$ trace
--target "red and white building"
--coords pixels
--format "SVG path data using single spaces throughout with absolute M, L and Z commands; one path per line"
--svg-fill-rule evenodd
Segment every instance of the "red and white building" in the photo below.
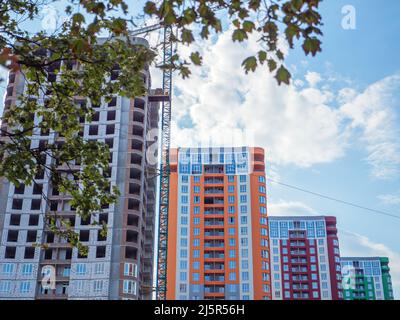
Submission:
M 335 300 L 342 299 L 341 271 L 339 245 L 335 217 L 321 216 L 294 217 L 282 216 L 268 217 L 270 241 L 271 276 L 272 292 L 272 299 L 277 300 Z

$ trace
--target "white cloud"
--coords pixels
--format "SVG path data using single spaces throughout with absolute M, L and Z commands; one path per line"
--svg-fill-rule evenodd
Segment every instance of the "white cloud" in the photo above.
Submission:
M 303 203 L 298 201 L 286 201 L 282 199 L 276 202 L 268 202 L 268 216 L 294 216 L 315 215 L 319 215 L 314 209 Z
M 340 248 L 341 252 L 341 256 L 353 256 L 357 257 L 362 256 L 370 256 L 389 257 L 389 262 L 390 272 L 392 277 L 392 281 L 394 289 L 394 294 L 397 299 L 400 297 L 400 252 L 395 251 L 383 244 L 374 242 L 366 236 L 351 232 L 343 230 L 339 230 Z
M 192 78 L 183 80 L 176 74 L 174 78 L 173 116 L 172 123 L 172 142 L 173 146 L 222 145 L 257 145 L 265 148 L 270 163 L 277 165 L 293 164 L 302 167 L 308 167 L 318 164 L 331 162 L 345 155 L 349 146 L 358 147 L 366 153 L 365 161 L 371 166 L 372 175 L 377 178 L 395 178 L 400 172 L 400 144 L 398 140 L 399 133 L 394 107 L 396 102 L 393 98 L 400 87 L 400 75 L 395 75 L 381 80 L 369 86 L 363 91 L 357 90 L 352 82 L 333 72 L 328 64 L 326 76 L 309 70 L 305 76 L 306 81 L 295 78 L 291 86 L 278 86 L 275 80 L 263 65 L 256 72 L 246 75 L 240 65 L 241 61 L 246 57 L 257 52 L 259 46 L 253 38 L 246 45 L 233 43 L 229 32 L 224 32 L 214 41 L 199 41 L 191 48 L 184 47 L 180 49 L 182 54 L 187 56 L 191 51 L 198 50 L 204 55 L 203 67 L 192 67 Z M 336 92 L 329 88 L 331 82 L 340 83 L 343 87 Z M 156 79 L 160 77 L 154 73 Z
M 347 95 L 348 102 L 341 107 L 341 110 L 346 117 L 351 120 L 350 127 L 354 130 L 360 129 L 361 133 L 360 138 L 368 154 L 366 160 L 372 168 L 372 175 L 378 178 L 392 178 L 397 176 L 400 172 L 400 145 L 399 141 L 400 131 L 397 123 L 396 114 L 393 106 L 400 102 L 395 99 L 395 93 L 400 89 L 400 75 L 397 74 L 386 78 L 371 85 L 363 92 L 357 95 L 354 92 L 349 94 L 354 96 L 353 98 Z
M 174 97 L 173 108 L 173 144 L 179 146 L 196 145 L 200 142 L 207 144 L 212 140 L 215 145 L 229 140 L 231 136 L 246 133 L 254 140 L 246 142 L 251 145 L 258 145 L 266 148 L 269 158 L 274 164 L 285 164 L 292 163 L 305 167 L 318 163 L 329 162 L 342 156 L 347 144 L 346 132 L 341 129 L 341 113 L 328 105 L 332 98 L 332 93 L 308 87 L 302 89 L 295 86 L 277 86 L 276 81 L 265 67 L 260 67 L 256 72 L 245 75 L 239 64 L 244 58 L 257 50 L 256 41 L 251 41 L 245 46 L 232 43 L 229 33 L 223 33 L 214 44 L 206 43 L 200 47 L 204 54 L 204 63 L 202 68 L 193 68 L 194 74 L 187 81 L 175 76 L 175 87 L 180 94 Z M 190 116 L 194 128 L 179 128 L 178 124 L 182 117 Z M 235 137 L 234 144 L 241 145 Z
M 396 192 L 398 193 L 390 194 L 384 194 L 380 195 L 377 197 L 383 204 L 390 205 L 400 205 L 400 191 Z
M 319 73 L 315 72 L 308 71 L 305 76 L 305 78 L 311 87 L 315 87 L 322 79 L 321 75 Z

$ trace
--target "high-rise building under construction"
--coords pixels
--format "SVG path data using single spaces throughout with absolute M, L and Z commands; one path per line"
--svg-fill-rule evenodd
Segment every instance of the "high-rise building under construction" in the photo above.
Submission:
M 35 185 L 23 185 L 15 186 L 3 180 L 0 190 L 0 299 L 151 299 L 153 283 L 154 229 L 156 197 L 156 179 L 153 172 L 150 177 L 146 173 L 148 168 L 155 169 L 156 164 L 147 162 L 146 153 L 148 132 L 158 128 L 158 103 L 149 101 L 149 96 L 132 99 L 121 96 L 114 96 L 110 102 L 103 101 L 100 105 L 93 106 L 94 112 L 91 122 L 81 121 L 82 137 L 87 140 L 95 140 L 105 142 L 110 148 L 111 156 L 109 162 L 110 185 L 119 187 L 120 195 L 116 203 L 104 208 L 102 212 L 91 217 L 91 221 L 81 219 L 70 204 L 71 197 L 52 187 L 48 172 L 43 172 L 37 176 Z M 53 235 L 44 222 L 44 215 L 50 211 L 69 221 L 79 235 L 80 241 L 89 248 L 88 256 L 79 255 L 76 248 L 72 248 L 66 240 Z M 25 80 L 20 72 L 10 71 L 5 101 L 5 110 L 18 103 L 18 95 L 25 93 Z M 31 147 L 36 148 L 43 143 L 56 144 L 63 140 L 56 132 L 42 132 L 38 130 L 31 138 Z M 55 284 L 43 286 L 42 278 L 53 271 Z M 107 236 L 102 235 L 92 222 L 107 223 Z M 143 70 L 142 75 L 146 87 L 150 92 L 151 78 L 148 70 Z M 76 97 L 75 104 L 88 104 L 86 98 Z M 49 72 L 48 81 L 57 81 L 57 74 Z M 148 45 L 144 39 L 132 38 L 137 44 Z M 111 75 L 110 82 L 118 73 L 118 66 Z M 46 162 L 49 166 L 55 160 L 47 156 Z M 35 98 L 45 104 L 45 96 L 39 96 Z M 51 66 L 56 70 L 61 67 L 61 62 Z M 71 164 L 73 170 L 79 170 L 79 164 Z M 35 114 L 35 124 L 40 123 L 40 117 Z M 77 64 L 71 63 L 67 68 L 77 68 Z M 43 246 L 34 246 L 35 242 Z M 4 130 L 7 124 L 2 123 Z

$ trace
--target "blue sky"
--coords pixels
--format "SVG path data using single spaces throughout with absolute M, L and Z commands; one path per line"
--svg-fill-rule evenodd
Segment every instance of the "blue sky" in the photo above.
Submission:
M 262 69 L 246 76 L 240 67 L 241 60 L 258 49 L 254 39 L 243 45 L 231 44 L 229 32 L 225 32 L 211 41 L 200 42 L 192 48 L 204 53 L 204 67 L 194 69 L 190 80 L 184 81 L 177 76 L 174 79 L 173 145 L 190 146 L 212 140 L 217 145 L 234 137 L 232 144 L 240 145 L 242 141 L 236 137 L 248 134 L 243 143 L 259 145 L 266 149 L 269 177 L 282 182 L 347 201 L 400 216 L 400 95 L 399 22 L 400 2 L 396 0 L 326 0 L 320 5 L 324 23 L 323 52 L 314 58 L 306 57 L 300 49 L 289 52 L 286 62 L 293 74 L 294 82 L 290 87 L 278 87 L 267 71 Z M 308 214 L 337 216 L 342 255 L 389 255 L 396 297 L 400 299 L 400 220 L 376 214 L 270 183 L 269 188 L 269 214 L 274 215 L 303 215 Z M 356 30 L 345 30 L 341 27 L 342 15 L 341 10 L 344 5 L 353 5 L 356 11 Z M 153 70 L 153 86 L 159 86 L 161 77 L 158 71 Z M 180 48 L 183 55 L 190 53 L 189 48 Z

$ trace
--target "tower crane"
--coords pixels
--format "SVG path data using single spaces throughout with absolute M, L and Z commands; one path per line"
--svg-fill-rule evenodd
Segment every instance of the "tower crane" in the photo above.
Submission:
M 162 102 L 161 119 L 161 159 L 159 167 L 160 182 L 159 191 L 159 206 L 158 229 L 157 266 L 156 288 L 155 288 L 157 300 L 165 300 L 167 288 L 167 257 L 168 235 L 168 220 L 169 198 L 170 162 L 170 141 L 171 105 L 172 73 L 171 62 L 173 51 L 172 37 L 173 33 L 171 26 L 164 26 L 160 23 L 135 30 L 129 33 L 132 36 L 136 36 L 157 30 L 163 28 L 164 32 L 163 45 L 163 73 L 162 92 L 157 92 L 149 97 L 150 102 Z

